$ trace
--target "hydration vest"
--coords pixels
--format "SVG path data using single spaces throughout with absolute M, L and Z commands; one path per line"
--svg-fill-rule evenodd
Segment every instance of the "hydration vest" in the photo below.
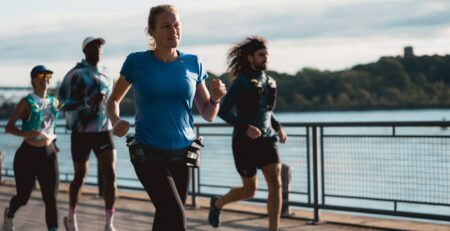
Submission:
M 268 102 L 267 109 L 271 111 L 275 108 L 276 101 L 277 95 L 277 90 L 276 81 L 271 77 L 266 74 L 266 76 L 268 80 Z
M 259 103 L 255 103 L 260 101 L 260 100 L 262 96 L 263 89 L 262 88 L 262 84 L 260 81 L 253 78 L 248 78 L 247 76 L 247 79 L 251 82 L 252 88 L 252 92 L 249 97 L 248 99 L 243 99 L 248 101 L 246 108 L 251 110 L 253 111 L 257 110 Z M 277 90 L 276 81 L 271 77 L 265 73 L 263 73 L 263 74 L 267 80 L 267 100 L 266 105 L 262 105 L 268 109 L 266 110 L 272 111 L 275 107 L 277 95 Z

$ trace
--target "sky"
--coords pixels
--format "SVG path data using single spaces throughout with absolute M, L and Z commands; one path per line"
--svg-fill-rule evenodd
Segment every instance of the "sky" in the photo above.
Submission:
M 382 56 L 391 56 L 402 55 L 404 46 L 413 46 L 415 55 L 450 54 L 450 1 L 446 0 L 247 0 L 182 0 L 177 1 L 109 0 L 83 0 L 71 1 L 49 0 L 1 0 L 0 5 L 0 68 L 2 75 L 0 79 L 0 86 L 30 86 L 30 69 L 37 64 L 43 64 L 55 71 L 52 85 L 56 85 L 73 66 L 83 58 L 81 47 L 82 40 L 88 36 L 99 36 L 105 38 L 104 54 L 102 62 L 114 78 L 118 78 L 120 69 L 127 55 L 132 52 L 149 49 L 149 38 L 145 32 L 149 8 L 159 4 L 172 4 L 179 10 L 182 27 L 181 51 L 196 54 L 201 58 L 207 70 L 215 74 L 223 74 L 226 70 L 226 55 L 229 48 L 249 35 L 260 35 L 268 38 L 270 55 L 269 68 L 276 71 L 294 74 L 303 68 L 308 67 L 324 70 L 341 70 L 357 64 L 377 61 Z

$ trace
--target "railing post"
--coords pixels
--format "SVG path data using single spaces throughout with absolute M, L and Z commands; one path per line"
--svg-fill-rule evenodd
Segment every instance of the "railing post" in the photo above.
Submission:
M 196 183 L 196 179 L 195 172 L 196 174 L 195 168 L 191 168 L 192 179 L 191 186 L 192 184 L 191 195 L 191 199 L 192 207 L 197 207 L 196 200 L 196 186 L 195 188 Z
M 197 207 L 196 198 L 196 173 L 195 168 L 191 168 L 191 175 L 192 177 L 191 188 L 192 186 L 191 193 L 192 207 L 196 208 Z M 196 136 L 198 139 L 200 135 L 199 130 L 199 126 L 196 126 Z M 199 171 L 196 172 L 199 173 Z M 199 158 L 201 158 L 200 156 Z
M 282 210 L 282 216 L 290 216 L 289 199 L 290 186 L 292 175 L 291 167 L 285 164 L 282 164 L 281 172 L 282 184 L 282 207 L 281 212 Z
M 0 149 L 0 185 L 2 182 L 2 166 L 4 158 L 3 150 L 2 152 Z
M 321 197 L 321 204 L 324 205 L 326 204 L 325 197 L 325 183 L 324 160 L 324 144 L 323 140 L 324 134 L 323 130 L 324 130 L 322 126 L 320 128 L 319 137 L 320 135 L 319 143 L 320 141 L 319 145 L 320 149 L 319 148 L 320 158 L 320 167 L 321 175 L 320 173 L 321 181 L 320 179 L 321 185 L 320 191 Z
M 319 179 L 318 158 L 317 137 L 317 127 L 313 125 L 312 130 L 313 128 L 312 134 L 313 142 L 312 146 L 313 156 L 313 172 L 314 202 L 314 214 L 313 223 L 318 223 L 320 218 L 319 217 L 319 191 L 318 193 L 319 185 Z
M 310 127 L 308 126 L 306 126 L 306 153 L 307 173 L 307 186 L 308 204 L 312 203 L 311 202 L 311 156 L 310 143 L 311 137 L 310 131 Z

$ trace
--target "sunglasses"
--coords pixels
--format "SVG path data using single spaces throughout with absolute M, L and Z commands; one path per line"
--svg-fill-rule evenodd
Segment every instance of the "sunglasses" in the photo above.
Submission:
M 39 73 L 36 75 L 36 79 L 37 78 L 40 80 L 45 80 L 43 79 L 47 80 L 50 80 L 52 77 L 52 73 Z

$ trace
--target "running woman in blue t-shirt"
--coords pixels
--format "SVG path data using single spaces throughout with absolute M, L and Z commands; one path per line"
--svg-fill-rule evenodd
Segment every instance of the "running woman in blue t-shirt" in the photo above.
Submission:
M 17 151 L 14 158 L 14 172 L 17 194 L 10 199 L 9 207 L 4 210 L 4 222 L 2 231 L 10 231 L 14 230 L 13 219 L 15 214 L 21 206 L 26 205 L 30 197 L 37 177 L 41 190 L 45 206 L 45 211 L 46 223 L 49 231 L 55 231 L 58 227 L 58 220 L 57 207 L 56 203 L 59 181 L 58 157 L 57 156 L 58 149 L 55 144 L 56 137 L 54 134 L 55 124 L 58 114 L 58 100 L 51 96 L 47 95 L 50 80 L 54 72 L 39 64 L 33 68 L 31 72 L 31 80 L 33 88 L 33 92 L 22 99 L 18 104 L 9 119 L 6 128 L 6 132 L 24 138 L 23 142 Z M 21 130 L 15 125 L 18 119 L 22 120 Z
M 137 175 L 151 199 L 156 209 L 153 230 L 171 230 L 175 231 L 186 230 L 186 222 L 184 207 L 188 191 L 189 173 L 187 165 L 182 156 L 195 139 L 193 127 L 192 106 L 194 102 L 203 119 L 212 122 L 218 113 L 220 99 L 226 94 L 225 85 L 219 80 L 212 80 L 211 95 L 207 89 L 204 81 L 207 77 L 206 71 L 197 56 L 177 51 L 181 37 L 181 26 L 177 10 L 171 5 L 160 5 L 151 8 L 148 20 L 147 32 L 154 40 L 153 49 L 147 51 L 132 53 L 126 59 L 122 67 L 119 78 L 107 103 L 107 108 L 113 127 L 113 133 L 118 136 L 124 136 L 129 128 L 129 122 L 120 119 L 119 104 L 132 85 L 134 89 L 136 112 L 135 120 L 136 128 L 135 140 L 142 146 L 144 151 L 138 155 L 132 155 L 132 161 Z

